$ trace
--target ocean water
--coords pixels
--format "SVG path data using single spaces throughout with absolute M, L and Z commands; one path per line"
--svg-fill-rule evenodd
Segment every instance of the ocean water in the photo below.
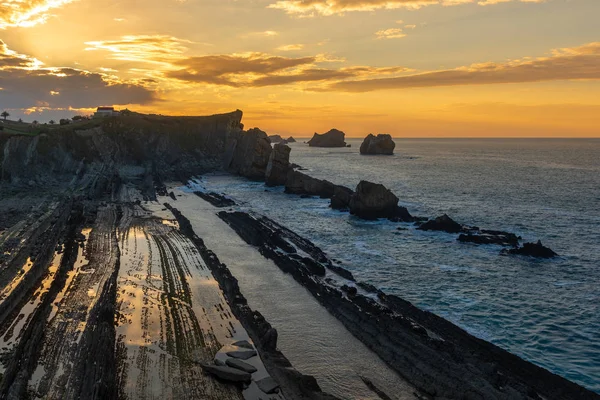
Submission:
M 381 221 L 363 221 L 343 212 L 331 210 L 324 199 L 305 199 L 283 193 L 283 188 L 265 188 L 263 184 L 227 175 L 204 176 L 205 188 L 230 195 L 245 207 L 265 214 L 313 241 L 361 280 L 397 295 L 450 320 L 473 334 L 594 391 L 600 392 L 600 140 L 524 139 L 397 139 L 395 156 L 360 156 L 358 151 L 361 141 L 350 139 L 351 148 L 310 148 L 301 142 L 292 144 L 291 161 L 305 167 L 309 175 L 353 188 L 362 179 L 384 184 L 394 192 L 413 215 L 434 216 L 446 213 L 459 222 L 484 228 L 507 230 L 518 234 L 528 241 L 540 239 L 561 256 L 552 260 L 539 260 L 523 257 L 499 256 L 500 246 L 463 244 L 456 241 L 456 235 L 418 231 L 411 225 Z

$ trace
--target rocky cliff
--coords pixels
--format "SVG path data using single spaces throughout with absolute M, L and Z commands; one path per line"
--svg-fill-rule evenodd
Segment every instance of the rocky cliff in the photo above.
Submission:
M 36 137 L 0 134 L 0 181 L 4 184 L 39 186 L 68 182 L 89 174 L 89 181 L 109 181 L 115 179 L 141 181 L 186 179 L 192 175 L 222 168 L 225 163 L 228 169 L 249 177 L 259 176 L 263 178 L 269 157 L 270 145 L 265 133 L 258 130 L 244 132 L 241 122 L 243 112 L 238 110 L 230 113 L 203 117 L 171 117 L 136 114 L 70 126 L 60 127 Z M 259 152 L 267 148 L 262 146 L 263 134 L 265 143 L 268 148 L 264 154 Z
M 313 138 L 307 142 L 311 147 L 346 147 L 345 138 L 345 133 L 336 129 L 331 129 L 331 130 L 323 134 L 314 133 Z
M 395 143 L 392 138 L 390 134 L 379 134 L 376 136 L 370 133 L 364 140 L 360 147 L 360 153 L 364 155 L 392 155 L 395 147 Z

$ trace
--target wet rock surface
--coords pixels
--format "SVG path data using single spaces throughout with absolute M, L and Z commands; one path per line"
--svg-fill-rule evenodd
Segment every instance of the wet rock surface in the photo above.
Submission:
M 526 399 L 537 398 L 558 399 L 571 398 L 596 399 L 597 395 L 565 379 L 553 374 L 468 333 L 446 320 L 426 311 L 421 310 L 398 297 L 379 292 L 376 300 L 366 296 L 354 287 L 347 284 L 345 292 L 338 284 L 312 273 L 302 258 L 295 256 L 299 247 L 327 269 L 331 269 L 332 263 L 320 249 L 267 218 L 239 212 L 223 212 L 218 213 L 219 217 L 229 224 L 246 242 L 257 247 L 259 251 L 306 288 L 325 307 L 345 325 L 348 330 L 373 350 L 394 369 L 421 391 L 419 395 L 425 398 L 507 399 Z M 262 232 L 259 240 L 254 239 L 256 232 Z
M 383 185 L 366 181 L 361 181 L 358 185 L 350 200 L 349 205 L 350 213 L 364 219 L 390 218 L 393 219 L 395 218 L 404 221 L 410 221 L 413 219 L 405 208 L 398 207 L 399 198 Z
M 314 136 L 307 142 L 310 147 L 346 147 L 345 137 L 345 133 L 336 129 L 332 129 L 327 132 L 322 134 L 314 133 Z
M 221 194 L 213 192 L 205 192 L 195 191 L 194 194 L 203 199 L 207 201 L 216 207 L 222 208 L 225 207 L 230 207 L 236 205 L 235 201 Z
M 549 248 L 542 245 L 541 241 L 537 241 L 536 243 L 525 243 L 522 247 L 511 249 L 504 249 L 502 254 L 516 255 L 520 255 L 541 258 L 553 258 L 559 255 Z
M 370 133 L 364 140 L 360 147 L 360 154 L 367 155 L 393 155 L 395 147 L 395 143 L 392 138 L 390 134 L 379 134 L 376 136 Z
M 424 223 L 420 225 L 417 229 L 427 231 L 443 231 L 449 233 L 458 233 L 463 231 L 463 226 L 455 221 L 446 214 L 435 218 Z

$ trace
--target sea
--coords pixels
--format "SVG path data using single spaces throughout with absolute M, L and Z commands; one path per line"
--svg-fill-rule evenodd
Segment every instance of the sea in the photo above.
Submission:
M 433 217 L 446 213 L 460 223 L 517 233 L 526 241 L 541 241 L 560 255 L 556 259 L 544 260 L 520 256 L 502 256 L 500 246 L 459 243 L 453 234 L 415 230 L 415 225 L 384 220 L 366 221 L 329 208 L 329 200 L 284 194 L 283 188 L 266 188 L 264 184 L 229 175 L 218 174 L 204 176 L 201 183 L 206 189 L 228 194 L 243 207 L 266 215 L 312 241 L 354 274 L 357 279 L 374 285 L 387 293 L 394 294 L 449 320 L 476 336 L 493 343 L 523 358 L 600 394 L 600 139 L 405 139 L 397 138 L 394 156 L 365 156 L 359 154 L 360 139 L 348 139 L 348 148 L 312 148 L 301 139 L 291 145 L 290 161 L 303 167 L 309 175 L 353 188 L 362 180 L 380 183 L 392 190 L 413 215 Z

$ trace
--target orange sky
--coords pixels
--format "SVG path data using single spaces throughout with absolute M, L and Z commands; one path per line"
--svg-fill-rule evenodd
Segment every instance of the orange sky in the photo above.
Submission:
M 257 126 L 271 134 L 307 136 L 336 127 L 351 136 L 362 137 L 369 133 L 389 133 L 396 137 L 534 137 L 600 137 L 600 1 L 596 0 L 229 0 L 107 0 L 100 3 L 87 0 L 4 0 L 0 5 L 0 108 L 8 110 L 13 118 L 44 121 L 92 112 L 96 105 L 113 105 L 138 111 L 177 115 L 200 115 L 243 109 L 245 126 Z

